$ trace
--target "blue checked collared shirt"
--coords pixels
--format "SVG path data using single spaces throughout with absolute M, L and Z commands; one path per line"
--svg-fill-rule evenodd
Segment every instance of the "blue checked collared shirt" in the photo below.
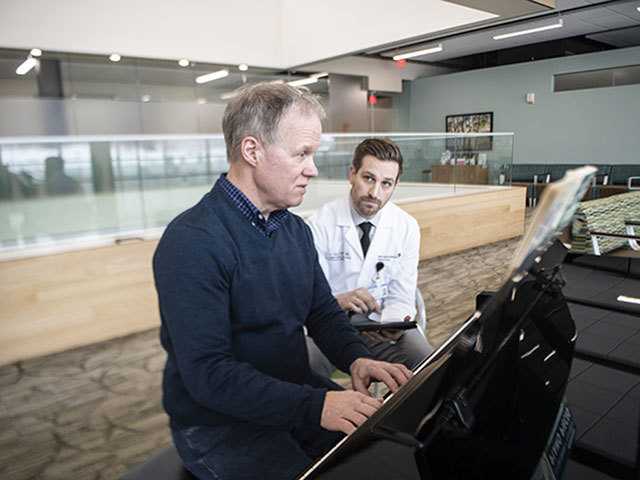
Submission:
M 266 221 L 264 217 L 253 203 L 235 186 L 226 178 L 226 174 L 222 174 L 218 181 L 220 186 L 231 199 L 233 203 L 252 224 L 254 226 L 264 234 L 269 237 L 282 225 L 289 215 L 288 209 L 278 210 L 271 213 Z

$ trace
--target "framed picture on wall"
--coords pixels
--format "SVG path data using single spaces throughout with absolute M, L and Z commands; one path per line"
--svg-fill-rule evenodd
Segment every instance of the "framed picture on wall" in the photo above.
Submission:
M 447 115 L 445 119 L 445 131 L 448 133 L 489 133 L 493 132 L 493 112 L 481 112 L 475 113 Z M 484 151 L 492 149 L 492 136 L 487 137 L 467 138 L 459 138 L 447 139 L 446 146 L 447 150 L 464 151 Z

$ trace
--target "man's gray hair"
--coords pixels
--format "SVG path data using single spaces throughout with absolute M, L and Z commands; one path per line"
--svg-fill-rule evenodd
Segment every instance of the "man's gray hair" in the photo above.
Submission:
M 236 96 L 232 98 L 225 108 L 222 124 L 228 159 L 232 161 L 236 158 L 242 139 L 248 136 L 253 136 L 266 145 L 275 143 L 280 120 L 291 108 L 297 108 L 306 113 L 317 115 L 322 121 L 326 116 L 324 109 L 316 97 L 308 89 L 291 86 L 283 83 L 262 82 L 241 88 Z

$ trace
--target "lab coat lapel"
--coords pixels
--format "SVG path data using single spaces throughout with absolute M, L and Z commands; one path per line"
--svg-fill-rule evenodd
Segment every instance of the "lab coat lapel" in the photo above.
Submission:
M 337 213 L 337 226 L 341 229 L 343 237 L 349 248 L 344 250 L 352 252 L 361 262 L 363 259 L 363 255 L 358 233 L 357 228 L 354 224 L 350 209 L 350 199 L 347 197 L 340 206 Z

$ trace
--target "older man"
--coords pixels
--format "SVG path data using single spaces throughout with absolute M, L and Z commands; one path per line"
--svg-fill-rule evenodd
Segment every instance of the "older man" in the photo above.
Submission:
M 372 379 L 382 380 L 394 391 L 412 375 L 404 366 L 371 360 L 369 351 L 353 329 L 333 296 L 319 265 L 310 230 L 300 218 L 286 210 L 301 203 L 308 183 L 318 173 L 312 158 L 320 143 L 322 107 L 310 93 L 282 84 L 258 84 L 244 89 L 228 104 L 222 121 L 230 168 L 200 202 L 174 219 L 165 231 L 154 257 L 154 271 L 162 321 L 161 341 L 168 354 L 164 375 L 163 402 L 169 415 L 174 442 L 187 468 L 200 479 L 292 479 L 338 440 L 341 434 L 353 431 L 381 405 L 366 393 Z M 308 363 L 303 326 L 325 354 L 341 369 L 351 373 L 354 391 L 339 391 L 336 385 L 313 374 Z
M 399 147 L 388 139 L 370 138 L 364 140 L 356 147 L 349 173 L 350 193 L 323 206 L 309 220 L 319 257 L 319 262 L 340 305 L 345 311 L 370 316 L 382 324 L 412 319 L 416 314 L 415 304 L 420 240 L 419 227 L 415 219 L 390 201 L 402 173 L 403 159 Z M 403 363 L 412 369 L 431 353 L 432 348 L 420 330 L 384 330 L 376 333 L 364 333 L 363 338 L 376 359 Z M 312 341 L 308 341 L 311 367 L 320 374 L 328 376 L 334 367 L 316 347 Z

